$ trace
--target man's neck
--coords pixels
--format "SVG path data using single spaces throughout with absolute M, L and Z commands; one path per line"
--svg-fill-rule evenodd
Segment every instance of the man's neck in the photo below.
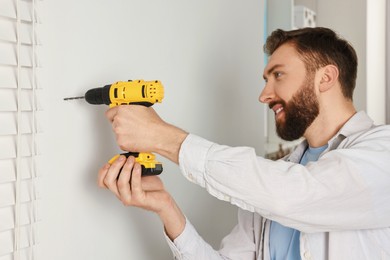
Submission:
M 341 108 L 341 107 L 329 109 L 328 110 L 324 109 L 321 111 L 329 111 L 327 112 L 320 112 L 320 114 L 306 131 L 304 135 L 308 143 L 312 147 L 320 147 L 327 144 L 330 139 L 335 136 L 342 127 L 356 112 L 355 108 L 352 103 L 347 104 Z

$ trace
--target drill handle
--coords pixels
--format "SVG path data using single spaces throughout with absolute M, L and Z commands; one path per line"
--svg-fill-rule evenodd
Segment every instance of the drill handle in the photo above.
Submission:
M 125 152 L 127 153 L 124 153 L 118 154 L 111 158 L 108 163 L 111 164 L 121 155 L 125 155 L 127 159 L 130 155 L 131 156 L 135 157 L 135 161 L 139 163 L 140 163 L 142 172 L 141 175 L 144 176 L 159 175 L 163 170 L 162 164 L 159 162 L 155 160 L 155 155 L 151 153 Z

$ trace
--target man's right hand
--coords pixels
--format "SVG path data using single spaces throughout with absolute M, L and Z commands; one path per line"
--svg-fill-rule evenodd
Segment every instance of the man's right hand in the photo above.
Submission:
M 161 179 L 157 176 L 147 176 L 141 177 L 141 165 L 135 162 L 135 158 L 131 156 L 126 160 L 125 156 L 121 155 L 112 165 L 108 164 L 104 165 L 99 171 L 98 178 L 98 184 L 100 187 L 109 189 L 113 193 L 114 193 L 123 204 L 127 206 L 133 206 L 152 211 L 158 214 L 164 225 L 167 235 L 173 240 L 184 230 L 185 224 L 185 218 L 184 216 L 171 196 L 165 189 Z

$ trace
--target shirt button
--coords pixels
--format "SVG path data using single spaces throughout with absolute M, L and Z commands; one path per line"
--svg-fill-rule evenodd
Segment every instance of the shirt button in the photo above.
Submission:
M 304 254 L 304 258 L 307 259 L 311 259 L 311 253 L 308 251 L 307 250 Z

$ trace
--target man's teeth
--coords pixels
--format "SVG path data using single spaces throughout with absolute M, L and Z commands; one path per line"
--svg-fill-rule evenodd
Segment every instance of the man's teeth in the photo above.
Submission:
M 278 108 L 275 112 L 275 114 L 277 114 L 283 110 L 283 107 Z

